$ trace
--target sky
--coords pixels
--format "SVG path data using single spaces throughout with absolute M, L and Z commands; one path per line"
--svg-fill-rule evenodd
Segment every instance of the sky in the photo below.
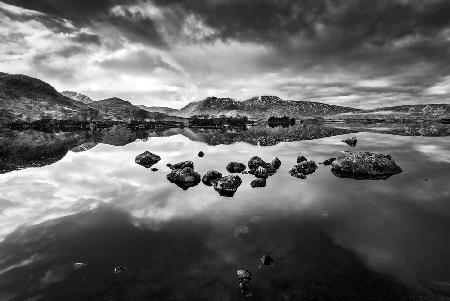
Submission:
M 185 0 L 2 0 L 0 4 L 0 72 L 26 74 L 46 81 L 60 91 L 67 90 L 80 92 L 96 100 L 117 96 L 136 104 L 174 107 L 179 108 L 192 101 L 200 100 L 208 96 L 229 97 L 242 100 L 261 95 L 276 95 L 284 99 L 315 101 L 361 108 L 369 108 L 407 104 L 450 103 L 450 0 Z

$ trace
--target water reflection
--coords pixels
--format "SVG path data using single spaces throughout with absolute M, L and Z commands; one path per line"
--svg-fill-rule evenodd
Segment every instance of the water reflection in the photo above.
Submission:
M 281 143 L 268 147 L 242 142 L 226 145 L 210 145 L 170 131 L 167 137 L 144 139 L 118 146 L 99 144 L 83 152 L 68 152 L 59 162 L 43 167 L 13 171 L 0 176 L 0 239 L 0 298 L 19 300 L 41 295 L 43 300 L 60 300 L 62 296 L 73 296 L 73 300 L 88 299 L 112 300 L 133 299 L 208 299 L 229 300 L 241 298 L 235 271 L 243 267 L 256 272 L 262 255 L 268 254 L 275 259 L 275 265 L 254 274 L 251 284 L 255 300 L 298 299 L 315 299 L 391 300 L 411 299 L 411 294 L 425 294 L 425 299 L 432 299 L 433 294 L 445 294 L 445 283 L 450 283 L 450 242 L 447 238 L 450 227 L 450 210 L 448 180 L 450 172 L 450 138 L 411 137 L 359 132 L 357 150 L 390 154 L 405 172 L 385 181 L 358 181 L 334 177 L 329 166 L 318 165 L 317 171 L 301 181 L 291 177 L 288 172 L 300 154 L 319 163 L 350 147 L 340 142 L 349 135 L 329 137 L 315 140 Z M 228 161 L 245 162 L 256 154 L 268 162 L 277 156 L 283 162 L 277 173 L 267 179 L 267 187 L 252 189 L 249 183 L 255 178 L 249 174 L 240 175 L 243 182 L 233 198 L 223 198 L 210 187 L 201 184 L 184 191 L 167 181 L 166 176 L 171 170 L 165 164 L 190 160 L 194 162 L 196 171 L 203 175 L 210 170 L 217 170 L 225 176 Z M 152 172 L 134 163 L 135 156 L 148 149 L 162 158 L 155 166 L 160 170 Z M 73 262 L 87 262 L 87 269 L 73 270 Z M 128 270 L 113 276 L 113 267 L 124 265 Z M 196 156 L 201 149 L 206 155 L 202 158 Z

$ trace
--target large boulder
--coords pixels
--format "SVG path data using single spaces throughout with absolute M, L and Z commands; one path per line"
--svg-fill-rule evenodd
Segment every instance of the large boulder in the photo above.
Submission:
M 231 162 L 226 166 L 226 170 L 231 173 L 239 173 L 243 172 L 246 168 L 246 165 L 242 163 L 236 162 Z
M 317 166 L 315 162 L 311 160 L 307 161 L 302 161 L 294 166 L 289 172 L 291 176 L 304 179 L 308 175 L 313 173 L 317 170 Z
M 155 164 L 161 160 L 161 157 L 148 151 L 145 151 L 145 152 L 138 155 L 135 159 L 135 163 L 136 163 L 145 167 L 148 168 Z
M 173 169 L 167 176 L 167 178 L 170 182 L 175 184 L 181 188 L 185 190 L 186 190 L 191 187 L 195 186 L 199 184 L 201 180 L 201 176 L 190 167 L 184 167 L 186 168 L 178 169 Z
M 332 163 L 332 171 L 335 176 L 348 178 L 361 179 L 386 179 L 391 176 L 402 172 L 402 170 L 391 157 L 392 156 L 377 153 L 365 152 L 355 152 L 345 151 L 340 153 Z
M 194 165 L 192 161 L 184 161 L 168 166 L 168 167 L 173 170 L 179 169 L 183 169 L 187 167 L 194 169 Z
M 342 140 L 342 142 L 343 142 L 352 147 L 355 147 L 357 143 L 357 138 L 355 137 L 351 137 L 353 138 L 350 138 Z
M 242 183 L 242 181 L 240 177 L 236 175 L 229 175 L 231 176 L 227 176 L 223 177 L 218 180 L 213 182 L 213 186 L 216 191 L 222 196 L 232 197 L 234 195 L 238 188 Z
M 210 170 L 202 177 L 202 181 L 205 185 L 210 186 L 212 186 L 214 182 L 222 178 L 222 174 L 219 172 L 215 170 Z

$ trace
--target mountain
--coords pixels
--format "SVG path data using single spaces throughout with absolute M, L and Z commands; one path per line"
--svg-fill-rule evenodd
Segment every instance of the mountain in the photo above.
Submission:
M 83 103 L 73 100 L 56 91 L 52 86 L 38 79 L 24 75 L 14 74 L 0 73 L 0 123 L 6 123 L 16 121 L 31 121 L 45 118 L 60 119 L 85 120 L 96 114 L 96 110 Z
M 404 105 L 388 107 L 384 107 L 370 110 L 363 110 L 356 112 L 350 112 L 327 116 L 327 118 L 331 119 L 354 120 L 366 120 L 370 119 L 379 120 L 409 120 L 413 121 L 426 120 L 436 120 L 450 118 L 450 104 L 431 104 L 421 105 Z
M 245 115 L 254 119 L 266 119 L 271 116 L 309 117 L 318 117 L 349 112 L 357 112 L 361 110 L 352 108 L 315 102 L 303 101 L 283 100 L 276 96 L 261 96 L 242 101 L 237 101 L 230 98 L 225 98 L 209 97 L 201 101 L 191 103 L 179 110 L 178 115 L 186 117 L 197 115 Z
M 149 112 L 153 112 L 162 113 L 170 115 L 177 114 L 178 112 L 178 110 L 173 108 L 165 107 L 152 106 L 138 105 L 138 107 Z
M 62 95 L 70 98 L 76 101 L 81 102 L 85 104 L 89 104 L 93 102 L 93 100 L 87 96 L 83 94 L 77 92 L 69 91 L 65 91 L 61 92 Z
M 132 104 L 128 101 L 115 97 L 110 98 L 98 101 L 94 101 L 91 103 L 89 105 L 99 110 L 99 111 L 103 118 L 107 120 L 124 121 L 131 121 L 135 120 L 140 121 L 149 120 L 158 121 L 162 120 L 169 121 L 178 121 L 182 120 L 178 117 L 171 116 L 167 114 L 158 112 L 150 112 Z

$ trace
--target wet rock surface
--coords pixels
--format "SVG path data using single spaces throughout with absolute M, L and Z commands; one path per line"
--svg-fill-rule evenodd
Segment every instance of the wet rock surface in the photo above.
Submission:
M 390 155 L 368 152 L 355 152 L 345 151 L 340 153 L 332 164 L 332 171 L 335 176 L 339 177 L 359 179 L 386 179 L 391 176 L 402 172 L 402 170 L 395 162 Z
M 277 171 L 281 165 L 281 161 L 277 158 L 276 158 L 270 163 L 266 162 L 258 156 L 253 156 L 248 162 L 249 172 L 247 173 L 255 175 L 258 178 L 266 178 L 276 173 Z
M 266 178 L 260 178 L 256 179 L 252 181 L 251 181 L 250 185 L 252 188 L 256 188 L 265 187 L 266 185 Z
M 315 162 L 311 160 L 304 160 L 292 167 L 289 172 L 291 176 L 303 179 L 305 179 L 307 175 L 314 173 L 317 170 L 317 166 Z
M 195 172 L 193 168 L 189 167 L 185 167 L 181 169 L 173 169 L 167 176 L 167 178 L 170 182 L 175 184 L 184 190 L 186 190 L 191 187 L 193 187 L 199 184 L 201 180 L 201 177 L 199 173 Z
M 227 176 L 223 177 L 216 181 L 214 181 L 213 186 L 216 191 L 222 196 L 233 197 L 238 188 L 242 183 L 242 181 L 240 177 L 236 175 L 229 175 L 231 176 Z
M 182 169 L 188 167 L 192 169 L 194 169 L 194 165 L 192 161 L 182 161 L 184 162 L 180 162 L 175 164 L 166 165 L 173 170 L 180 169 Z
M 352 147 L 355 147 L 357 143 L 357 138 L 355 137 L 351 137 L 353 138 L 350 138 L 342 140 L 342 142 L 343 142 Z
M 308 160 L 307 159 L 305 156 L 298 156 L 297 159 L 297 163 L 300 163 Z
M 222 174 L 219 172 L 215 170 L 209 170 L 204 176 L 203 174 L 202 181 L 203 183 L 208 186 L 212 186 L 214 182 L 222 178 Z
M 148 168 L 155 164 L 161 160 L 161 157 L 148 151 L 145 151 L 145 152 L 138 155 L 135 159 L 135 163 L 136 163 L 147 168 Z
M 226 166 L 226 170 L 231 173 L 240 173 L 242 172 L 246 169 L 246 165 L 242 163 L 238 162 L 231 162 Z
M 322 164 L 326 166 L 328 166 L 332 164 L 335 159 L 336 161 L 336 158 L 332 158 L 324 160 Z

